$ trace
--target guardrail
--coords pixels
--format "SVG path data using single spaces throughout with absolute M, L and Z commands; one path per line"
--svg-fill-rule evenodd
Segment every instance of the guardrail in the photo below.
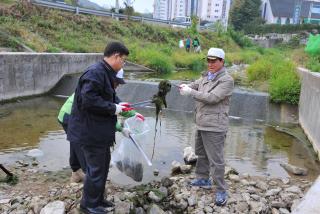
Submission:
M 182 23 L 169 20 L 156 19 L 152 18 L 145 17 L 139 16 L 130 16 L 122 14 L 109 12 L 107 11 L 96 10 L 79 7 L 58 3 L 46 1 L 38 0 L 32 0 L 31 3 L 38 6 L 48 7 L 51 8 L 63 10 L 76 13 L 77 14 L 81 14 L 79 13 L 101 16 L 105 16 L 114 18 L 118 18 L 129 19 L 134 21 L 138 21 L 145 22 L 143 21 L 158 23 L 166 24 L 171 25 L 175 25 L 187 27 L 191 25 L 191 24 Z

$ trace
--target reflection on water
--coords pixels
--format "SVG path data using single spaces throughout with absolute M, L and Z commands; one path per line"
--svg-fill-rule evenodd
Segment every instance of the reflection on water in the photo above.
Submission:
M 63 103 L 63 100 L 47 97 L 42 97 L 25 100 L 19 103 L 11 103 L 0 106 L 0 163 L 13 163 L 17 160 L 29 160 L 26 156 L 27 149 L 34 148 L 38 148 L 44 152 L 44 156 L 38 158 L 40 168 L 46 170 L 59 170 L 68 165 L 69 145 L 65 138 L 65 134 L 56 119 L 60 107 Z M 248 173 L 252 175 L 267 175 L 279 177 L 284 177 L 288 176 L 287 172 L 278 164 L 281 162 L 287 162 L 294 165 L 305 167 L 309 169 L 308 179 L 314 180 L 320 172 L 319 167 L 313 152 L 307 145 L 286 134 L 277 131 L 270 127 L 260 124 L 254 124 L 237 120 L 231 120 L 225 148 L 225 156 L 228 164 L 235 168 L 241 173 Z M 193 146 L 194 142 L 194 126 L 192 114 L 166 111 L 162 116 L 161 123 L 161 129 L 158 124 L 158 129 L 155 147 L 155 154 L 153 160 L 153 166 L 148 167 L 145 163 L 143 183 L 158 178 L 153 176 L 153 170 L 157 168 L 160 172 L 160 176 L 169 175 L 171 167 L 171 162 L 175 160 L 183 162 L 183 149 L 187 146 Z M 155 118 L 155 109 L 145 108 L 138 111 L 146 116 L 146 122 L 150 125 L 150 130 L 143 139 L 137 139 L 143 147 L 149 157 L 152 155 Z M 120 173 L 114 166 L 110 172 L 110 179 L 120 184 L 134 184 L 133 180 Z M 117 145 L 121 144 L 122 135 L 117 132 Z

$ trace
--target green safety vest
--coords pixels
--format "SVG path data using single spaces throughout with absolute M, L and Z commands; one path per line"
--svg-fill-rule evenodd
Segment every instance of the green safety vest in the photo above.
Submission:
M 58 116 L 58 119 L 62 124 L 64 116 L 65 114 L 69 114 L 70 116 L 71 112 L 72 106 L 74 98 L 74 92 L 66 101 L 61 108 Z
M 74 92 L 66 101 L 61 108 L 58 117 L 58 119 L 62 124 L 64 116 L 66 114 L 70 115 L 71 114 L 72 106 L 74 99 Z M 126 118 L 128 118 L 134 116 L 135 116 L 136 112 L 135 110 L 130 110 L 132 111 L 128 111 L 120 113 L 120 115 Z M 122 131 L 122 127 L 120 123 L 118 121 L 116 124 L 116 131 Z

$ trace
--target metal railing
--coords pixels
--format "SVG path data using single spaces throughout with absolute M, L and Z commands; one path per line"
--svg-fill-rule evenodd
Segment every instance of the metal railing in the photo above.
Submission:
M 114 13 L 106 11 L 96 10 L 79 7 L 69 5 L 65 4 L 51 2 L 47 1 L 39 0 L 32 0 L 31 3 L 38 6 L 48 7 L 51 8 L 63 10 L 76 13 L 77 14 L 87 14 L 101 16 L 105 16 L 115 18 L 129 19 L 135 21 L 159 23 L 171 25 L 174 25 L 187 27 L 191 25 L 192 24 L 186 23 L 182 23 L 169 20 L 156 19 L 152 18 L 145 17 L 139 16 L 132 16 L 116 13 Z

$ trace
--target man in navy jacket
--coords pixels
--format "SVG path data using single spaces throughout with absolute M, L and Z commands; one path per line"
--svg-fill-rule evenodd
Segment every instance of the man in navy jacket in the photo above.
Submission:
M 80 78 L 75 93 L 74 100 L 68 126 L 67 139 L 71 142 L 78 143 L 84 154 L 87 165 L 82 198 L 80 205 L 81 210 L 86 213 L 101 214 L 107 212 L 107 208 L 113 206 L 112 203 L 104 199 L 105 185 L 109 169 L 110 159 L 111 159 L 110 148 L 113 144 L 115 140 L 115 130 L 117 119 L 117 115 L 122 112 L 127 110 L 126 106 L 121 105 L 120 101 L 116 94 L 114 84 L 117 72 L 125 65 L 126 58 L 129 54 L 129 50 L 121 43 L 117 42 L 110 42 L 105 49 L 103 60 L 89 67 Z

